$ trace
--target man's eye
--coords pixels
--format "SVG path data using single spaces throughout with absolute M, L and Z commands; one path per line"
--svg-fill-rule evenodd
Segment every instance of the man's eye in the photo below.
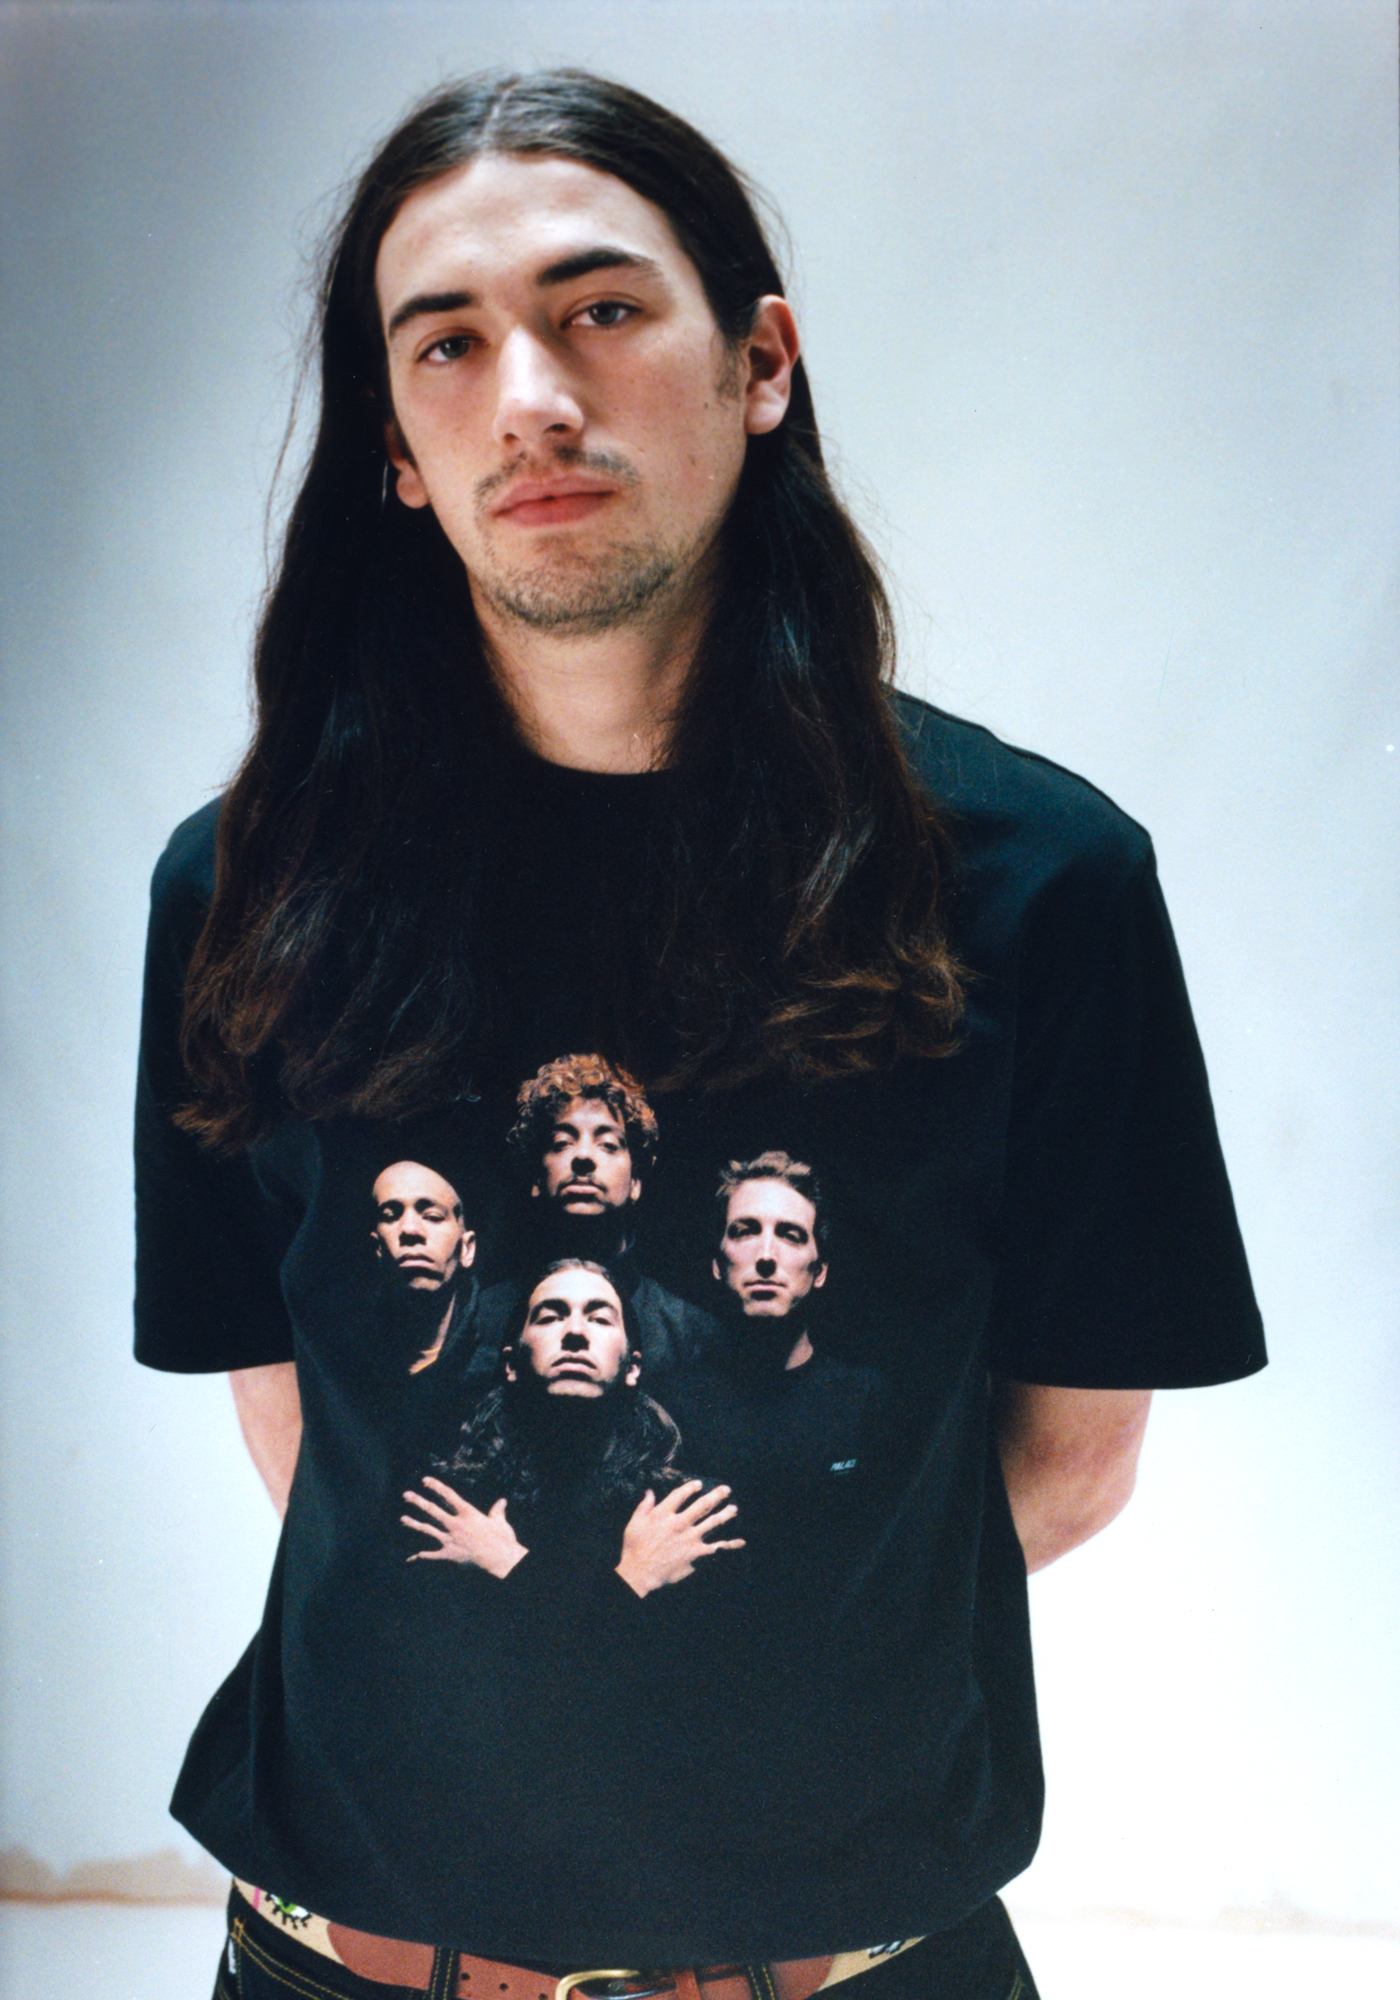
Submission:
M 589 305 L 573 316 L 573 323 L 584 323 L 600 328 L 608 328 L 620 325 L 636 314 L 637 308 L 617 300 L 605 300 Z
M 424 353 L 424 360 L 448 362 L 463 358 L 470 350 L 474 343 L 474 336 L 463 333 L 444 336 L 433 343 Z

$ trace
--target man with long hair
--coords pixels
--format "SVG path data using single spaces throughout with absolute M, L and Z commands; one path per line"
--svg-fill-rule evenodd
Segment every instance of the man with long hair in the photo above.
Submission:
M 597 1555 L 640 1598 L 688 1576 L 704 1555 L 744 1546 L 741 1538 L 710 1540 L 737 1512 L 724 1485 L 707 1488 L 677 1468 L 680 1436 L 668 1414 L 638 1389 L 643 1363 L 630 1310 L 605 1266 L 572 1257 L 553 1262 L 525 1289 L 514 1334 L 501 1355 L 502 1380 L 464 1424 L 455 1453 L 443 1469 L 457 1484 L 428 1475 L 425 1493 L 407 1492 L 404 1524 L 434 1544 L 410 1559 L 464 1563 L 501 1578 L 516 1575 L 541 1535 L 551 1544 L 554 1570 L 565 1567 L 571 1587 L 592 1587 Z
M 631 89 L 576 71 L 471 78 L 433 92 L 377 150 L 328 245 L 319 302 L 319 427 L 256 640 L 257 733 L 228 794 L 175 833 L 155 878 L 139 1105 L 138 1354 L 157 1367 L 231 1370 L 246 1435 L 287 1522 L 262 1632 L 195 1734 L 173 1810 L 235 1874 L 229 1964 L 247 1997 L 264 1981 L 338 1993 L 488 1991 L 527 2000 L 607 1966 L 620 1990 L 795 1999 L 857 1975 L 867 2000 L 944 1992 L 995 2000 L 1034 1992 L 996 1891 L 1031 1858 L 1042 1806 L 1024 1578 L 1112 1520 L 1130 1493 L 1151 1390 L 1247 1375 L 1264 1357 L 1204 1075 L 1145 834 L 1083 781 L 894 691 L 891 615 L 873 561 L 829 482 L 793 312 L 745 180 L 693 127 Z M 757 1739 L 720 1699 L 736 1634 L 702 1615 L 727 1554 L 651 1606 L 628 1650 L 625 1701 L 587 1731 L 587 1793 L 569 1784 L 581 1732 L 566 1700 L 523 1714 L 520 1658 L 491 1596 L 448 1561 L 408 1563 L 381 1497 L 403 1446 L 407 1402 L 367 1366 L 361 1206 L 370 1158 L 429 1159 L 440 1138 L 470 1164 L 489 1259 L 498 1149 L 516 1084 L 565 1049 L 592 1049 L 666 1101 L 668 1186 L 649 1211 L 647 1254 L 707 1285 L 694 1219 L 709 1161 L 753 1158 L 776 1132 L 840 1183 L 844 1354 L 900 1384 L 875 1446 L 887 1488 L 828 1597 L 806 1592 L 800 1724 Z M 605 1628 L 586 1618 L 554 1663 L 554 1687 L 615 1685 Z M 783 1594 L 751 1604 L 757 1654 L 782 1653 Z M 293 1937 L 266 1911 L 314 1913 Z

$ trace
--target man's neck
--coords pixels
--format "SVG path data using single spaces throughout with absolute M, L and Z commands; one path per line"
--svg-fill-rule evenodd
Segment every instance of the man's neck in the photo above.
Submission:
M 526 747 L 546 761 L 574 769 L 614 774 L 637 773 L 662 768 L 669 758 L 676 713 L 706 619 L 694 602 L 685 611 L 659 608 L 646 619 L 595 634 L 561 634 L 537 631 L 500 617 L 488 606 L 477 603 L 487 660 Z
M 804 1321 L 793 1317 L 746 1316 L 732 1310 L 724 1315 L 730 1352 L 734 1365 L 757 1375 L 777 1377 L 805 1366 L 815 1355 Z
M 460 1272 L 455 1274 L 442 1289 L 430 1293 L 411 1290 L 393 1292 L 394 1310 L 407 1334 L 407 1344 L 417 1347 L 419 1351 L 409 1365 L 409 1372 L 415 1374 L 434 1364 L 440 1356 L 452 1323 L 459 1287 Z
M 541 1207 L 538 1217 L 538 1253 L 547 1257 L 579 1257 L 611 1266 L 627 1259 L 632 1248 L 632 1237 L 629 1227 L 629 1212 L 610 1208 L 596 1216 L 571 1216 L 552 1205 Z
M 521 1382 L 508 1386 L 510 1418 L 527 1442 L 540 1488 L 556 1498 L 580 1502 L 593 1487 L 606 1458 L 609 1442 L 635 1411 L 628 1390 L 614 1388 L 599 1399 L 547 1395 L 537 1383 Z
M 814 1350 L 807 1332 L 803 1329 L 797 1335 L 785 1361 L 785 1370 L 792 1370 L 804 1365 L 813 1358 Z

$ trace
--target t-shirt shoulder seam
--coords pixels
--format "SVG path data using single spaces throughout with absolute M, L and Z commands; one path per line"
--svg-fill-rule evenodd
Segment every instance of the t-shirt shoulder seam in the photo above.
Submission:
M 894 702 L 907 745 L 912 748 L 922 740 L 926 718 L 933 718 L 946 727 L 981 738 L 999 754 L 1045 771 L 1097 801 L 1123 828 L 1130 830 L 1151 848 L 1151 835 L 1147 828 L 1091 779 L 1044 754 L 1007 741 L 987 725 L 956 714 L 906 690 L 895 689 Z
M 152 876 L 152 894 L 177 893 L 181 890 L 194 890 L 206 893 L 212 876 L 218 820 L 224 796 L 220 793 L 190 813 L 173 829 L 155 865 Z

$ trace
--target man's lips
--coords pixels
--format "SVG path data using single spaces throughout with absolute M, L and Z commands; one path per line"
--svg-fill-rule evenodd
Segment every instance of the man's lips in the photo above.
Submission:
M 604 479 L 576 475 L 553 481 L 525 480 L 508 487 L 492 508 L 492 517 L 519 525 L 541 525 L 570 522 L 585 518 L 600 508 L 617 490 L 615 483 Z

